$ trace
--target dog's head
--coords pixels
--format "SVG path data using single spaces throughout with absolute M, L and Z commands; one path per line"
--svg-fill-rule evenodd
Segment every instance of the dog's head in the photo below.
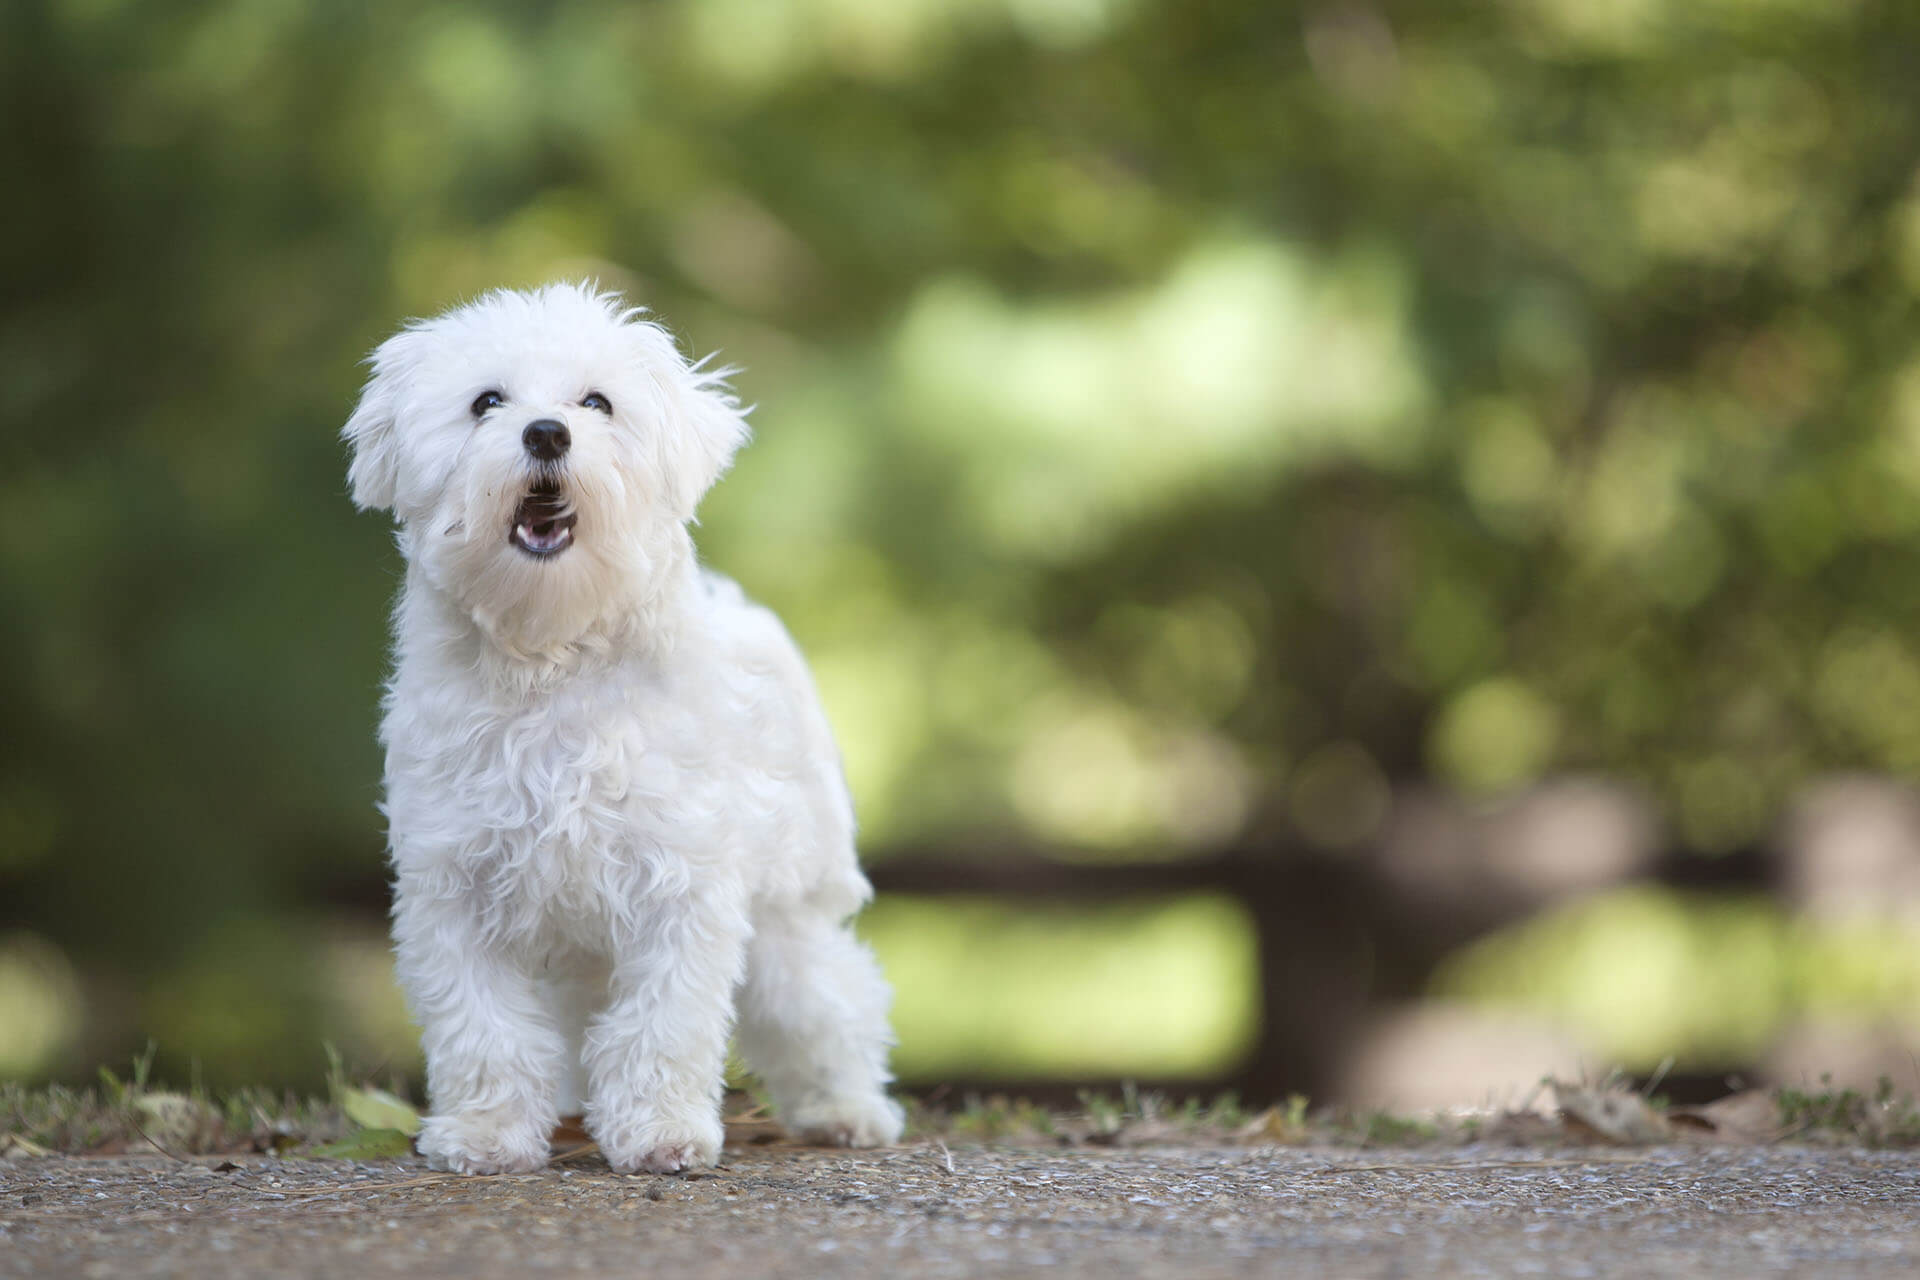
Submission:
M 348 481 L 358 507 L 391 509 L 401 523 L 407 559 L 508 647 L 536 652 L 569 643 L 609 615 L 656 590 L 662 575 L 680 567 L 693 510 L 747 436 L 743 411 L 724 385 L 724 373 L 685 359 L 665 330 L 591 285 L 555 284 L 531 291 L 498 291 L 435 318 L 412 323 L 377 349 L 363 397 L 342 433 L 353 452 Z

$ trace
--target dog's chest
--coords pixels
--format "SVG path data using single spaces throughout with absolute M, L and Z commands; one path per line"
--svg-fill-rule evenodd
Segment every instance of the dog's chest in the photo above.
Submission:
M 573 684 L 529 697 L 513 707 L 472 715 L 439 755 L 439 787 L 449 813 L 464 814 L 465 837 L 457 841 L 465 878 L 505 929 L 521 934 L 562 932 L 584 941 L 651 896 L 683 892 L 697 880 L 729 872 L 728 850 L 738 846 L 754 806 L 741 803 L 765 786 L 764 770 L 754 768 L 740 709 L 724 699 L 701 698 L 644 675 Z

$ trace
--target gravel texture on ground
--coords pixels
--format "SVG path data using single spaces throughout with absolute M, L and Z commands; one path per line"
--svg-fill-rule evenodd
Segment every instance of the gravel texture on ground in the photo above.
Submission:
M 1811 1146 L 1528 1151 L 1490 1145 L 1429 1151 L 1166 1147 L 1145 1149 L 954 1147 L 932 1143 L 868 1154 L 773 1147 L 729 1149 L 724 1167 L 689 1177 L 617 1176 L 595 1160 L 523 1176 L 465 1179 L 430 1172 L 419 1159 L 361 1163 L 264 1157 L 46 1157 L 0 1162 L 0 1276 L 520 1276 L 652 1273 L 702 1277 L 959 1277 L 1015 1275 L 1183 1277 L 1295 1274 L 1332 1277 L 1577 1276 L 1911 1276 L 1920 1272 L 1920 1159 L 1913 1154 Z

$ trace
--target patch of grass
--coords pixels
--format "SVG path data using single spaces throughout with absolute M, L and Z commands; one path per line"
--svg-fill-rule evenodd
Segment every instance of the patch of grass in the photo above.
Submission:
M 1252 1118 L 1237 1092 L 1229 1090 L 1218 1095 L 1205 1109 L 1200 1122 L 1216 1129 L 1236 1130 L 1245 1126 Z M 1305 1113 L 1307 1100 L 1304 1095 L 1294 1094 L 1288 1101 L 1289 1115 L 1293 1113 L 1295 1102 L 1302 1117 Z
M 1277 1144 L 1337 1147 L 1395 1147 L 1486 1142 L 1532 1145 L 1592 1142 L 1685 1141 L 1709 1131 L 1719 1140 L 1842 1142 L 1878 1147 L 1920 1147 L 1920 1103 L 1884 1078 L 1870 1091 L 1835 1086 L 1824 1076 L 1818 1088 L 1786 1088 L 1740 1095 L 1765 1111 L 1769 1096 L 1778 1116 L 1778 1129 L 1730 1118 L 1713 1107 L 1672 1109 L 1636 1094 L 1657 1137 L 1611 1131 L 1615 1126 L 1569 1111 L 1474 1112 L 1412 1116 L 1382 1110 L 1314 1109 L 1301 1094 L 1255 1113 L 1234 1094 L 1178 1098 L 1128 1085 L 1115 1094 L 1082 1090 L 1077 1108 L 1053 1109 L 1007 1094 L 967 1095 L 958 1106 L 907 1097 L 907 1140 L 1050 1145 Z M 320 1100 L 254 1086 L 213 1094 L 195 1076 L 186 1091 L 172 1090 L 152 1079 L 152 1046 L 120 1074 L 103 1066 L 94 1085 L 29 1087 L 0 1081 L 0 1155 L 45 1152 L 84 1154 L 161 1151 L 178 1156 L 249 1152 L 359 1159 L 405 1155 L 420 1118 L 398 1080 L 381 1089 L 350 1072 L 329 1048 L 329 1099 Z M 729 1124 L 762 1129 L 746 1141 L 777 1138 L 764 1097 L 757 1093 L 729 1095 Z M 1573 1091 L 1583 1096 L 1630 1092 L 1612 1079 Z
M 1078 1108 L 1054 1109 L 1002 1094 L 966 1096 L 958 1107 L 908 1098 L 907 1140 L 948 1139 L 971 1142 L 1030 1142 L 1111 1144 L 1162 1141 L 1216 1142 L 1237 1140 L 1256 1119 L 1232 1092 L 1209 1099 L 1196 1096 L 1178 1097 L 1124 1083 L 1117 1094 L 1090 1090 L 1078 1091 Z
M 1848 1087 L 1834 1088 L 1831 1077 L 1823 1075 L 1818 1090 L 1783 1087 L 1774 1092 L 1781 1122 L 1790 1134 L 1803 1134 L 1878 1147 L 1920 1147 L 1920 1106 L 1911 1094 L 1898 1091 L 1889 1077 L 1881 1076 L 1871 1093 Z
M 1337 1139 L 1363 1147 L 1392 1146 L 1401 1147 L 1426 1145 L 1442 1137 L 1440 1126 L 1431 1120 L 1395 1115 L 1382 1109 L 1342 1114 L 1334 1120 Z
M 936 1112 L 922 1111 L 918 1117 L 920 1131 L 929 1136 L 948 1135 L 969 1140 L 985 1142 L 1010 1139 L 1050 1139 L 1056 1135 L 1054 1117 L 1047 1110 L 1024 1099 L 1012 1099 L 996 1093 L 985 1098 L 970 1095 L 959 1110 L 944 1116 Z
M 115 1080 L 113 1084 L 79 1089 L 56 1085 L 33 1090 L 14 1083 L 0 1083 L 0 1133 L 19 1137 L 39 1147 L 70 1153 L 113 1153 L 157 1147 L 177 1155 L 246 1151 L 281 1151 L 342 1132 L 346 1127 L 338 1111 L 324 1103 L 262 1088 L 245 1088 L 217 1097 L 200 1090 L 187 1093 L 132 1087 Z
M 154 1046 L 132 1059 L 126 1079 L 103 1065 L 94 1085 L 82 1088 L 60 1085 L 30 1088 L 16 1082 L 0 1082 L 0 1135 L 20 1139 L 34 1147 L 66 1153 L 113 1154 L 157 1149 L 176 1156 L 267 1151 L 296 1155 L 317 1144 L 341 1139 L 355 1127 L 337 1103 L 259 1087 L 245 1087 L 217 1094 L 207 1089 L 197 1076 L 184 1092 L 170 1089 L 152 1080 Z
M 1124 1099 L 1117 1101 L 1106 1095 L 1082 1089 L 1078 1095 L 1086 1116 L 1095 1134 L 1105 1137 L 1114 1135 L 1122 1128 L 1128 1118 Z

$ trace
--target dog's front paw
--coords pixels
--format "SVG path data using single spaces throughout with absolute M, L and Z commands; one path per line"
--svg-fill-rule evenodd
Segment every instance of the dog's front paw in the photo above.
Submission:
M 866 1095 L 827 1098 L 798 1105 L 786 1119 L 787 1128 L 802 1141 L 831 1146 L 868 1147 L 892 1145 L 899 1140 L 904 1126 L 904 1115 L 900 1105 L 880 1092 Z
M 690 1169 L 714 1164 L 718 1153 L 709 1153 L 703 1156 L 698 1141 L 690 1140 L 671 1141 L 641 1153 L 611 1160 L 611 1164 L 616 1171 L 626 1173 L 676 1174 Z
M 433 1169 L 471 1175 L 528 1172 L 544 1168 L 549 1160 L 549 1129 L 520 1117 L 505 1117 L 497 1112 L 472 1112 L 430 1116 L 424 1120 L 417 1145 Z
M 598 1140 L 603 1155 L 617 1172 L 670 1174 L 713 1165 L 718 1161 L 724 1134 L 717 1115 L 694 1118 L 646 1120 L 624 1125 L 601 1124 Z

